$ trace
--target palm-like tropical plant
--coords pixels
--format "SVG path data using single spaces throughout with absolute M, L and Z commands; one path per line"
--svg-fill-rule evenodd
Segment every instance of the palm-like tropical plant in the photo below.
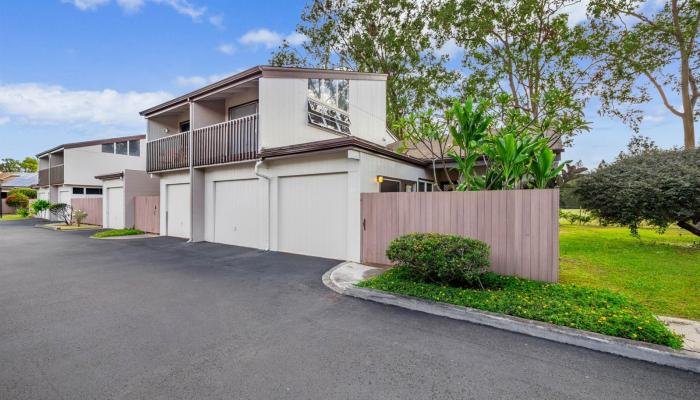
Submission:
M 555 153 L 548 147 L 544 147 L 536 154 L 529 166 L 529 170 L 532 180 L 532 186 L 536 188 L 546 188 L 550 182 L 554 180 L 571 161 L 572 160 L 568 160 L 555 167 Z
M 483 154 L 481 150 L 482 145 L 487 136 L 493 120 L 486 112 L 488 105 L 486 102 L 480 102 L 475 108 L 473 98 L 468 98 L 464 104 L 456 100 L 447 114 L 448 121 L 450 121 L 449 129 L 455 147 L 459 149 L 459 153 L 451 149 L 449 154 L 456 163 L 461 176 L 463 180 L 457 185 L 457 190 L 462 191 L 473 189 L 475 184 L 479 184 L 475 181 L 474 170 L 477 161 Z

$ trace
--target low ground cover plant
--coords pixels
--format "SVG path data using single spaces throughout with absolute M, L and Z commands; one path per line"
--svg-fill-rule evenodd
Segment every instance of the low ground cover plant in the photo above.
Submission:
M 621 295 L 607 290 L 582 287 L 574 285 L 553 284 L 487 273 L 482 275 L 481 279 L 484 289 L 471 286 L 463 287 L 442 285 L 424 281 L 410 269 L 405 267 L 396 267 L 378 276 L 361 282 L 357 286 L 435 301 L 470 307 L 492 312 L 505 314 L 603 334 L 663 345 L 678 349 L 682 347 L 682 338 L 674 334 L 645 307 Z
M 112 230 L 109 230 L 98 232 L 91 236 L 97 238 L 113 237 L 122 236 L 139 235 L 144 234 L 144 231 L 136 229 L 116 229 Z
M 20 208 L 18 209 L 17 210 L 17 215 L 18 215 L 23 218 L 28 218 L 30 215 L 30 211 L 26 208 Z

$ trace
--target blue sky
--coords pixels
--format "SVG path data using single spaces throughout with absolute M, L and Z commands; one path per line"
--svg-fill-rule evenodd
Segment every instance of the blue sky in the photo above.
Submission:
M 268 0 L 263 2 L 237 1 L 171 0 L 34 0 L 5 2 L 0 19 L 0 109 L 0 157 L 22 158 L 61 143 L 144 132 L 145 124 L 138 115 L 138 111 L 227 75 L 255 65 L 267 63 L 270 54 L 284 37 L 293 42 L 300 40 L 293 31 L 305 1 Z M 596 102 L 592 101 L 587 110 L 593 130 L 575 139 L 573 147 L 566 150 L 565 159 L 583 160 L 587 166 L 594 166 L 602 159 L 611 160 L 625 145 L 633 132 L 619 121 L 596 116 Z M 641 133 L 651 137 L 664 147 L 682 145 L 682 127 L 679 119 L 670 115 L 656 99 L 645 107 L 646 117 Z

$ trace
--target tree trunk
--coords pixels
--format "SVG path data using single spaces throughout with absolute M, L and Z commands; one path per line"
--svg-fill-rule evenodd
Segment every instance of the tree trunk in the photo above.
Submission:
M 687 149 L 692 149 L 696 146 L 695 140 L 694 119 L 693 115 L 692 108 L 686 108 L 682 117 L 683 121 L 684 137 L 684 147 Z
M 697 236 L 700 236 L 700 226 L 697 225 L 690 221 L 680 221 L 676 224 L 680 227 L 692 233 Z

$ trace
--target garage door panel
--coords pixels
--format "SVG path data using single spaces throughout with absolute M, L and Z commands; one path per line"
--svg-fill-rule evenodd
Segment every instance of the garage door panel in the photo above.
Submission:
M 124 189 L 120 187 L 107 188 L 107 228 L 118 229 L 124 229 Z
M 279 183 L 278 207 L 279 213 L 278 240 L 278 247 L 280 251 L 337 259 L 347 259 L 347 174 L 343 173 L 332 174 L 286 177 L 280 178 Z
M 185 238 L 189 238 L 190 232 L 190 199 L 189 184 L 168 184 L 166 187 L 166 230 L 166 235 L 171 236 Z
M 247 247 L 259 248 L 260 228 L 262 221 L 260 210 L 260 200 L 258 180 L 254 179 L 220 181 L 214 182 L 214 242 Z

